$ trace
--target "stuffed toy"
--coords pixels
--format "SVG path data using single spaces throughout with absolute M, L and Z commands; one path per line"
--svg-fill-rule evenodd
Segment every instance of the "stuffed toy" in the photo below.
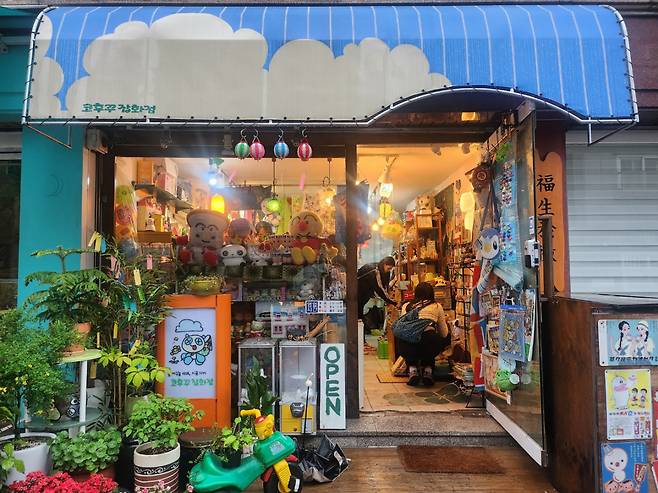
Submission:
M 242 218 L 238 218 L 231 221 L 228 227 L 228 239 L 230 244 L 237 245 L 246 245 L 253 231 L 251 223 L 246 219 Z
M 323 244 L 327 245 L 328 249 L 328 256 L 336 256 L 337 249 L 328 245 L 328 241 L 319 237 L 323 229 L 323 225 L 318 215 L 309 211 L 303 211 L 295 216 L 290 223 L 290 233 L 294 238 L 291 252 L 294 265 L 312 264 L 316 262 L 320 249 Z
M 237 244 L 230 244 L 223 247 L 220 252 L 221 257 L 223 262 L 225 266 L 238 266 L 243 264 L 247 255 L 247 251 L 245 247 L 241 245 Z
M 261 206 L 261 210 L 264 215 L 264 221 L 272 226 L 273 231 L 277 229 L 281 223 L 282 219 L 282 215 L 280 211 L 281 206 L 281 202 L 279 199 L 279 209 L 275 210 L 271 210 L 270 208 L 272 204 L 272 198 L 267 198 L 262 200 L 260 206 Z
M 205 264 L 215 268 L 218 262 L 218 252 L 223 244 L 224 233 L 228 226 L 228 220 L 224 215 L 215 211 L 202 209 L 197 209 L 190 212 L 187 217 L 187 222 L 189 226 L 189 235 L 178 237 L 175 242 L 179 245 L 178 259 L 185 264 L 191 263 L 200 264 Z

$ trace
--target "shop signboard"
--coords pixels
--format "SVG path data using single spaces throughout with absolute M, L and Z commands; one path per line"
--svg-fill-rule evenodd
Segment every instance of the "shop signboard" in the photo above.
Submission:
M 345 370 L 345 345 L 341 343 L 334 343 L 330 344 L 321 344 L 320 349 L 320 410 L 319 415 L 321 429 L 346 429 L 346 423 Z
M 216 368 L 214 344 L 216 323 L 215 319 L 216 313 L 215 309 L 209 308 L 175 308 L 165 322 L 165 352 L 167 359 L 166 364 L 171 370 L 171 374 L 166 377 L 164 385 L 166 396 L 194 399 L 214 398 L 216 394 L 215 389 L 215 372 Z
M 305 310 L 307 314 L 340 314 L 344 313 L 344 302 L 341 300 L 307 300 L 305 303 Z

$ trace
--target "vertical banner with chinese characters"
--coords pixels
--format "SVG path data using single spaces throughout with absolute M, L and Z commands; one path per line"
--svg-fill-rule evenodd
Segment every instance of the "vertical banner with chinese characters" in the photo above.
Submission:
M 553 251 L 551 257 L 553 262 L 554 280 L 554 286 L 557 293 L 563 293 L 568 289 L 567 282 L 566 231 L 565 212 L 564 208 L 565 190 L 564 169 L 561 157 L 556 152 L 549 152 L 542 161 L 541 156 L 536 156 L 535 167 L 536 211 L 538 217 L 545 215 L 552 215 L 552 229 Z M 544 232 L 538 220 L 538 235 L 540 242 Z M 543 267 L 540 271 L 540 286 L 543 286 Z M 548 252 L 544 252 L 543 258 L 549 258 Z

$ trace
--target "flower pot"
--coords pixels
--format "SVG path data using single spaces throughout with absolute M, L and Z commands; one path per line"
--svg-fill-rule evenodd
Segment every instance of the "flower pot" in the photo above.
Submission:
M 9 471 L 6 482 L 7 485 L 25 479 L 26 475 L 31 472 L 42 472 L 46 474 L 50 472 L 52 462 L 49 449 L 49 441 L 55 438 L 55 435 L 50 433 L 24 433 L 19 436 L 26 439 L 35 438 L 42 438 L 41 442 L 32 447 L 20 450 L 15 450 L 14 456 L 23 461 L 25 468 L 25 472 L 21 473 L 13 469 Z M 7 436 L 0 439 L 0 448 L 5 443 L 12 440 L 14 436 Z
M 80 343 L 72 344 L 64 351 L 68 354 L 73 354 L 83 352 L 85 349 L 85 345 L 87 337 L 91 329 L 91 325 L 88 321 L 84 323 L 78 323 L 74 324 L 75 331 L 77 331 L 81 338 Z
M 215 294 L 219 293 L 221 288 L 219 280 L 216 277 L 211 279 L 199 279 L 188 281 L 188 285 L 190 290 L 193 294 L 203 296 L 208 295 Z
M 69 472 L 69 474 L 74 480 L 79 482 L 83 482 L 89 479 L 92 474 L 99 474 L 107 478 L 114 480 L 115 478 L 115 466 L 111 464 L 108 468 L 98 471 L 98 473 L 92 473 L 85 470 L 81 471 L 73 472 Z
M 134 464 L 135 486 L 137 488 L 144 487 L 148 488 L 157 486 L 161 481 L 165 487 L 169 486 L 172 493 L 178 493 L 180 446 L 178 443 L 174 449 L 158 454 L 152 454 L 144 453 L 153 448 L 153 443 L 149 442 L 141 445 L 136 448 L 134 454 Z
M 138 441 L 129 437 L 123 437 L 118 459 L 116 466 L 116 480 L 119 485 L 131 492 L 135 490 L 134 483 L 134 452 L 139 444 Z

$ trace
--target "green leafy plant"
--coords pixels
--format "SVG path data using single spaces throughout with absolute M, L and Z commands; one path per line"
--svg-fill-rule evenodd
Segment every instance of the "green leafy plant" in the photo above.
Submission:
M 0 450 L 0 484 L 3 484 L 6 480 L 10 471 L 13 469 L 24 474 L 25 470 L 24 462 L 14 456 L 14 443 L 5 443 Z
M 134 438 L 141 444 L 153 442 L 152 448 L 163 452 L 175 448 L 180 434 L 185 432 L 194 430 L 192 423 L 204 415 L 203 411 L 194 411 L 193 406 L 186 399 L 164 397 L 157 394 L 151 394 L 146 400 L 138 401 L 135 405 L 126 425 L 123 430 L 126 436 Z
M 234 421 L 232 427 L 226 427 L 216 431 L 211 445 L 211 449 L 223 462 L 228 462 L 231 456 L 237 453 L 241 453 L 244 448 L 250 446 L 257 440 L 252 426 L 245 422 L 238 416 Z
M 69 390 L 70 385 L 66 382 L 59 366 L 64 350 L 75 338 L 71 326 L 61 321 L 51 323 L 46 330 L 38 330 L 30 327 L 30 318 L 16 309 L 0 314 L 0 368 L 0 407 L 6 408 L 5 415 L 10 418 L 14 427 L 14 438 L 17 442 L 20 437 L 21 404 L 25 404 L 32 414 L 46 413 L 51 409 L 53 400 L 56 396 L 65 395 Z
M 83 433 L 71 438 L 67 432 L 60 432 L 52 442 L 50 446 L 54 468 L 60 471 L 74 473 L 84 471 L 91 473 L 95 473 L 108 468 L 118 460 L 121 443 L 121 434 L 114 428 L 100 430 Z
M 99 314 L 99 308 L 104 299 L 103 284 L 109 281 L 108 276 L 98 269 L 67 270 L 66 260 L 70 255 L 94 252 L 88 249 L 67 249 L 60 246 L 54 249 L 36 251 L 32 255 L 37 257 L 50 256 L 55 256 L 60 260 L 61 272 L 46 271 L 33 273 L 25 277 L 25 285 L 38 284 L 45 287 L 34 292 L 26 299 L 25 306 L 36 311 L 37 317 L 44 322 L 63 321 L 74 323 L 94 322 Z
M 243 407 L 246 409 L 256 409 L 260 410 L 261 414 L 265 416 L 272 413 L 273 405 L 280 399 L 270 391 L 270 387 L 257 359 L 253 358 L 252 366 L 245 376 L 245 381 L 247 389 L 247 400 Z

